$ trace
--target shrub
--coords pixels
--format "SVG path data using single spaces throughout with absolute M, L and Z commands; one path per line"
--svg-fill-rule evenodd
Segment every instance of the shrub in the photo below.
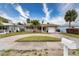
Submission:
M 20 29 L 21 32 L 26 31 L 24 29 Z

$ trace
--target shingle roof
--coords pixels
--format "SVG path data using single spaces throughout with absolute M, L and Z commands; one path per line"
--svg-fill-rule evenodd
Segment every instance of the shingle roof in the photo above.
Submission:
M 52 24 L 40 24 L 40 26 L 51 27 L 58 27 L 60 25 Z M 26 26 L 30 26 L 32 24 L 26 24 Z
M 56 27 L 60 25 L 52 24 L 41 24 L 41 26 L 45 26 L 52 27 Z

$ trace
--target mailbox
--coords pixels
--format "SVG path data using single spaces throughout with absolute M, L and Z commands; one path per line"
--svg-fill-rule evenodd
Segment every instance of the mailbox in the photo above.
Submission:
M 79 47 L 79 40 L 78 39 L 70 38 L 71 39 L 66 38 L 62 38 L 61 42 L 63 45 L 64 53 L 63 51 L 64 56 L 67 56 L 68 54 L 68 49 L 78 49 Z
M 62 44 L 66 46 L 70 49 L 76 49 L 77 47 L 77 45 L 75 41 L 73 40 L 68 39 L 66 38 L 62 38 Z

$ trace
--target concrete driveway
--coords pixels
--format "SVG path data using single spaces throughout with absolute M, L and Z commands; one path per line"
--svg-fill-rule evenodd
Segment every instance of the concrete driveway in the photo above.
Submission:
M 14 41 L 20 38 L 31 36 L 48 36 L 61 38 L 60 37 L 58 34 L 24 34 L 22 35 L 18 35 L 9 37 L 3 38 L 0 39 L 0 50 L 7 49 L 12 49 L 25 50 L 38 49 L 51 49 L 49 48 L 54 49 L 62 49 L 62 47 L 61 42 L 16 42 Z

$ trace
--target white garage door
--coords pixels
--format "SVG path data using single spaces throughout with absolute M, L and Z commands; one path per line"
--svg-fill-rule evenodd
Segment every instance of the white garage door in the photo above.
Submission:
M 48 33 L 55 33 L 55 28 L 53 27 L 48 27 Z

